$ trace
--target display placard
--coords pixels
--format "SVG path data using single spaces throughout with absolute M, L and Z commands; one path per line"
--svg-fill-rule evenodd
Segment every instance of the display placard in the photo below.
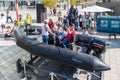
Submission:
M 111 21 L 111 28 L 119 28 L 120 21 Z
M 108 20 L 101 20 L 101 22 L 100 23 L 102 24 L 100 24 L 102 28 L 103 27 L 108 27 Z

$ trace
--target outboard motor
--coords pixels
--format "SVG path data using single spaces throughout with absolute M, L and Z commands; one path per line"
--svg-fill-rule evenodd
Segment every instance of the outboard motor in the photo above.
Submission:
M 79 34 L 76 34 L 75 44 L 79 46 L 84 46 L 85 48 L 85 45 L 88 49 L 87 53 L 91 53 L 90 52 L 92 49 L 94 51 L 94 55 L 100 58 L 102 53 L 105 53 L 106 47 L 106 42 L 100 39 L 100 38 L 88 36 L 83 35 Z

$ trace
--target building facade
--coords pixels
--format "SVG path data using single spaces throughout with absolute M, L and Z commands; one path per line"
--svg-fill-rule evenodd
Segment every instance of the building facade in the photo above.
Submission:
M 10 10 L 14 10 L 15 5 L 15 1 L 17 0 L 1 0 L 0 3 L 0 11 L 5 10 L 10 8 Z M 39 0 L 18 0 L 18 4 L 20 7 L 21 8 L 27 8 L 27 6 L 35 6 L 35 3 L 41 1 Z

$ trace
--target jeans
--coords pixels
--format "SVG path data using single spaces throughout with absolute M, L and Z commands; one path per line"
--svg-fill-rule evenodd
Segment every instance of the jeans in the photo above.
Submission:
M 27 24 L 25 21 L 25 25 L 26 35 L 28 32 L 29 27 L 30 29 L 30 24 Z
M 57 33 L 56 36 L 57 38 L 63 34 L 64 33 Z
M 65 37 L 62 42 L 62 46 L 65 48 L 67 48 L 66 45 L 67 39 Z
M 13 21 L 11 17 L 7 17 L 7 24 L 9 19 L 11 20 L 12 23 Z
M 42 35 L 42 39 L 44 43 L 48 43 L 49 36 L 47 35 Z

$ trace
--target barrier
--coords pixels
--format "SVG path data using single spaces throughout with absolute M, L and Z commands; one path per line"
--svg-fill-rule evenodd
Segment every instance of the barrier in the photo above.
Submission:
M 120 16 L 100 16 L 98 17 L 97 18 L 97 31 L 103 32 L 114 33 L 120 33 Z

